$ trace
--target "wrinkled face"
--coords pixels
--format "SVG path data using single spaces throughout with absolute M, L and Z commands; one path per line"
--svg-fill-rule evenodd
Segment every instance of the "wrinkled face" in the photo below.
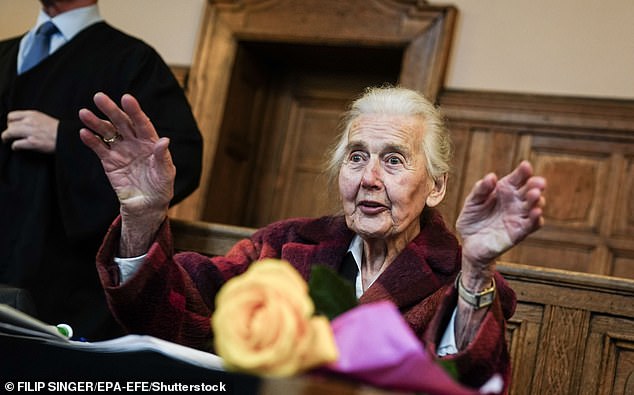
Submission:
M 346 220 L 348 227 L 365 239 L 394 239 L 405 238 L 409 241 L 420 232 L 419 217 L 426 203 L 431 206 L 440 203 L 435 198 L 439 191 L 426 169 L 426 160 L 422 148 L 423 132 L 420 120 L 415 117 L 377 115 L 362 115 L 353 121 L 350 132 L 346 156 L 339 173 L 339 188 Z

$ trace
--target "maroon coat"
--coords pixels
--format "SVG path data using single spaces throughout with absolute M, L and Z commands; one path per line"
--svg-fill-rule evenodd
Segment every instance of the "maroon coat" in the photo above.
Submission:
M 97 265 L 109 304 L 116 318 L 131 332 L 151 335 L 204 350 L 212 350 L 212 335 L 209 318 L 214 310 L 214 299 L 218 290 L 228 279 L 245 271 L 251 262 L 264 258 L 279 258 L 289 261 L 307 280 L 313 264 L 324 264 L 338 271 L 354 234 L 347 227 L 343 217 L 323 217 L 316 219 L 294 219 L 277 222 L 259 230 L 249 239 L 241 240 L 224 256 L 211 258 L 194 253 L 174 253 L 169 223 L 165 222 L 139 271 L 123 285 L 119 287 L 119 270 L 113 259 L 119 242 L 120 219 L 116 220 L 107 235 L 97 257 Z M 427 209 L 421 219 L 421 232 L 384 271 L 360 299 L 360 304 L 389 299 L 396 304 L 406 320 L 433 354 L 456 305 L 457 292 L 452 284 L 460 268 L 461 254 L 458 242 L 445 226 L 441 217 L 436 211 Z M 498 293 L 475 338 L 466 350 L 446 358 L 456 362 L 463 383 L 478 387 L 495 373 L 502 373 L 507 384 L 510 376 L 510 364 L 504 336 L 505 322 L 514 312 L 516 300 L 515 295 L 500 275 L 496 274 Z

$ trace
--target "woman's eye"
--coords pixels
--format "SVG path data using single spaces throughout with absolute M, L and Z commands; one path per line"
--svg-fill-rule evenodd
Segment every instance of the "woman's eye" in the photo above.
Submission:
M 391 156 L 387 158 L 387 162 L 391 165 L 399 165 L 403 163 L 403 162 L 400 157 L 395 156 Z
M 353 162 L 357 162 L 357 163 L 362 161 L 362 156 L 360 154 L 356 154 L 354 153 L 350 155 L 350 161 Z

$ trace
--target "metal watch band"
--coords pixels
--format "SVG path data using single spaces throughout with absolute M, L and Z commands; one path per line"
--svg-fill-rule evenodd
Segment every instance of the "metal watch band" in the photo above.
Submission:
M 495 297 L 495 280 L 496 279 L 492 278 L 492 286 L 480 292 L 476 293 L 471 292 L 465 288 L 460 280 L 462 275 L 461 271 L 456 278 L 455 285 L 458 290 L 459 295 L 464 301 L 478 309 L 486 307 L 492 304 Z

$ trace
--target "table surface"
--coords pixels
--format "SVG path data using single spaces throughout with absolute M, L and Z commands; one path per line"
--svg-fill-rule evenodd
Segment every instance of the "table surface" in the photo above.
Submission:
M 208 385 L 224 383 L 228 394 L 253 395 L 376 395 L 407 394 L 407 392 L 389 391 L 335 377 L 319 375 L 306 375 L 289 378 L 261 378 L 250 375 L 207 369 L 182 362 L 153 351 L 106 353 L 108 352 L 91 352 L 62 347 L 37 340 L 4 335 L 0 333 L 0 389 L 7 383 L 27 382 L 31 383 L 98 382 L 116 382 L 123 386 L 130 382 L 175 384 L 197 384 L 204 383 Z

